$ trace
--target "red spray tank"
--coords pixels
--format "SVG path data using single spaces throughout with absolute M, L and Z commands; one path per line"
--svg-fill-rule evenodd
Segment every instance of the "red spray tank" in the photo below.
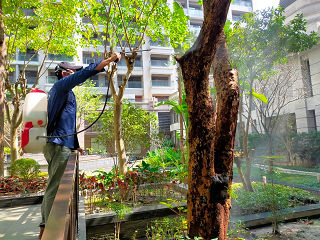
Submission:
M 36 88 L 30 91 L 26 96 L 23 108 L 23 112 L 22 121 L 24 128 L 22 132 L 21 141 L 21 147 L 24 153 L 38 153 L 42 152 L 47 140 L 46 138 L 39 138 L 39 136 L 46 136 L 47 130 L 46 128 L 47 124 L 47 94 L 43 91 Z

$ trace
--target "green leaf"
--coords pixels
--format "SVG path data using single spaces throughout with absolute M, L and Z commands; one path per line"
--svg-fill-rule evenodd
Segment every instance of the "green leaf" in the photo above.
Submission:
M 261 94 L 254 92 L 253 88 L 252 90 L 252 95 L 256 98 L 260 100 L 266 104 L 268 104 L 268 101 L 266 97 L 262 94 Z M 249 93 L 248 93 L 246 94 L 251 94 Z

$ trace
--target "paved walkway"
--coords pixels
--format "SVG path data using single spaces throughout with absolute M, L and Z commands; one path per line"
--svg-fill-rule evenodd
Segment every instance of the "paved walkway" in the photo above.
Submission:
M 38 239 L 39 230 L 38 226 L 41 220 L 40 208 L 41 204 L 36 204 L 38 205 L 33 205 L 25 206 L 10 208 L 0 208 L 0 240 L 34 240 Z
M 316 172 L 312 172 L 304 171 L 289 169 L 278 167 L 273 167 L 276 169 L 280 170 L 281 172 L 293 174 L 302 175 L 308 175 L 313 176 L 320 177 L 320 173 Z M 265 170 L 269 170 L 269 166 L 268 165 L 258 164 L 253 164 L 257 167 Z

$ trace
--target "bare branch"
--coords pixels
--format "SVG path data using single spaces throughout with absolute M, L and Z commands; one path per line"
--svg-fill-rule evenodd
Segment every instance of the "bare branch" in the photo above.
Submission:
M 122 14 L 121 7 L 119 1 L 120 0 L 116 0 L 120 15 L 121 21 L 125 31 L 125 36 L 127 40 L 127 41 L 130 51 L 132 51 L 131 44 L 130 44 L 127 32 L 127 27 L 124 22 L 124 19 Z

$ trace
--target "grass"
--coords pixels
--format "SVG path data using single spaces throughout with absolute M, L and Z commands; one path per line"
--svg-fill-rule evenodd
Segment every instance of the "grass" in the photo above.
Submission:
M 274 175 L 274 181 L 277 182 L 281 183 L 290 184 L 308 187 L 320 188 L 320 183 L 318 183 L 317 178 L 316 176 L 294 174 L 284 173 L 280 171 L 276 171 Z M 269 181 L 271 179 L 270 174 L 266 171 L 254 166 L 252 166 L 251 171 L 251 177 L 258 179 L 262 179 L 262 176 L 266 176 Z M 238 170 L 235 166 L 234 169 L 234 175 L 239 176 Z M 245 172 L 245 167 L 243 167 L 241 171 Z

